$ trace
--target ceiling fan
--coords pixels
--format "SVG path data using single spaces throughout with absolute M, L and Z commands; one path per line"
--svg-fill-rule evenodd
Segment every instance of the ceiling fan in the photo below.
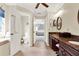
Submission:
M 45 3 L 37 3 L 36 7 L 34 8 L 37 9 L 38 8 L 40 4 L 41 4 L 47 8 L 50 7 Z

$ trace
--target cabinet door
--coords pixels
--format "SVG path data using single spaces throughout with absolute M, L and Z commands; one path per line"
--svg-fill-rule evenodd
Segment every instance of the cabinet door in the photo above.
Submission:
M 64 53 L 66 54 L 66 56 L 79 56 L 79 51 L 78 51 L 74 48 L 69 45 L 68 45 L 62 42 L 60 42 L 60 46 L 61 48 L 58 49 L 61 50 L 61 48 L 64 50 Z M 66 52 L 65 52 L 66 51 Z
M 52 49 L 55 51 L 59 51 L 59 48 L 56 46 L 57 42 L 56 43 L 55 38 L 53 38 L 52 43 Z
M 65 51 L 65 56 L 72 56 L 70 54 Z
M 62 47 L 60 47 L 59 50 L 59 55 L 62 56 L 72 56 Z

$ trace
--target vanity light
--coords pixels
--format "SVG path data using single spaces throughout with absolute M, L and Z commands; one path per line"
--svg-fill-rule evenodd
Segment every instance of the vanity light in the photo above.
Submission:
M 56 13 L 54 17 L 57 17 L 62 15 L 64 11 L 65 10 L 61 10 L 57 13 Z

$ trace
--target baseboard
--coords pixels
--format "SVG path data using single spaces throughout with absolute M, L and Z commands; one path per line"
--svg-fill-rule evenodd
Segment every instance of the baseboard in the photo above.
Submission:
M 20 50 L 15 54 L 12 56 L 16 56 L 23 51 Z

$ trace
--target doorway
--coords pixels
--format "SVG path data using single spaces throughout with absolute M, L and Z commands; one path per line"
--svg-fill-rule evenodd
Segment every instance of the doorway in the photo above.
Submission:
M 33 21 L 34 27 L 34 44 L 38 41 L 39 42 L 43 42 L 44 41 L 45 43 L 45 20 L 43 19 L 34 19 L 34 23 Z
M 22 25 L 23 23 L 22 28 L 23 26 L 22 30 L 23 34 L 24 46 L 26 47 L 30 47 L 30 33 L 29 35 L 30 31 L 30 30 L 29 26 L 30 28 L 29 23 L 29 16 L 22 16 Z

